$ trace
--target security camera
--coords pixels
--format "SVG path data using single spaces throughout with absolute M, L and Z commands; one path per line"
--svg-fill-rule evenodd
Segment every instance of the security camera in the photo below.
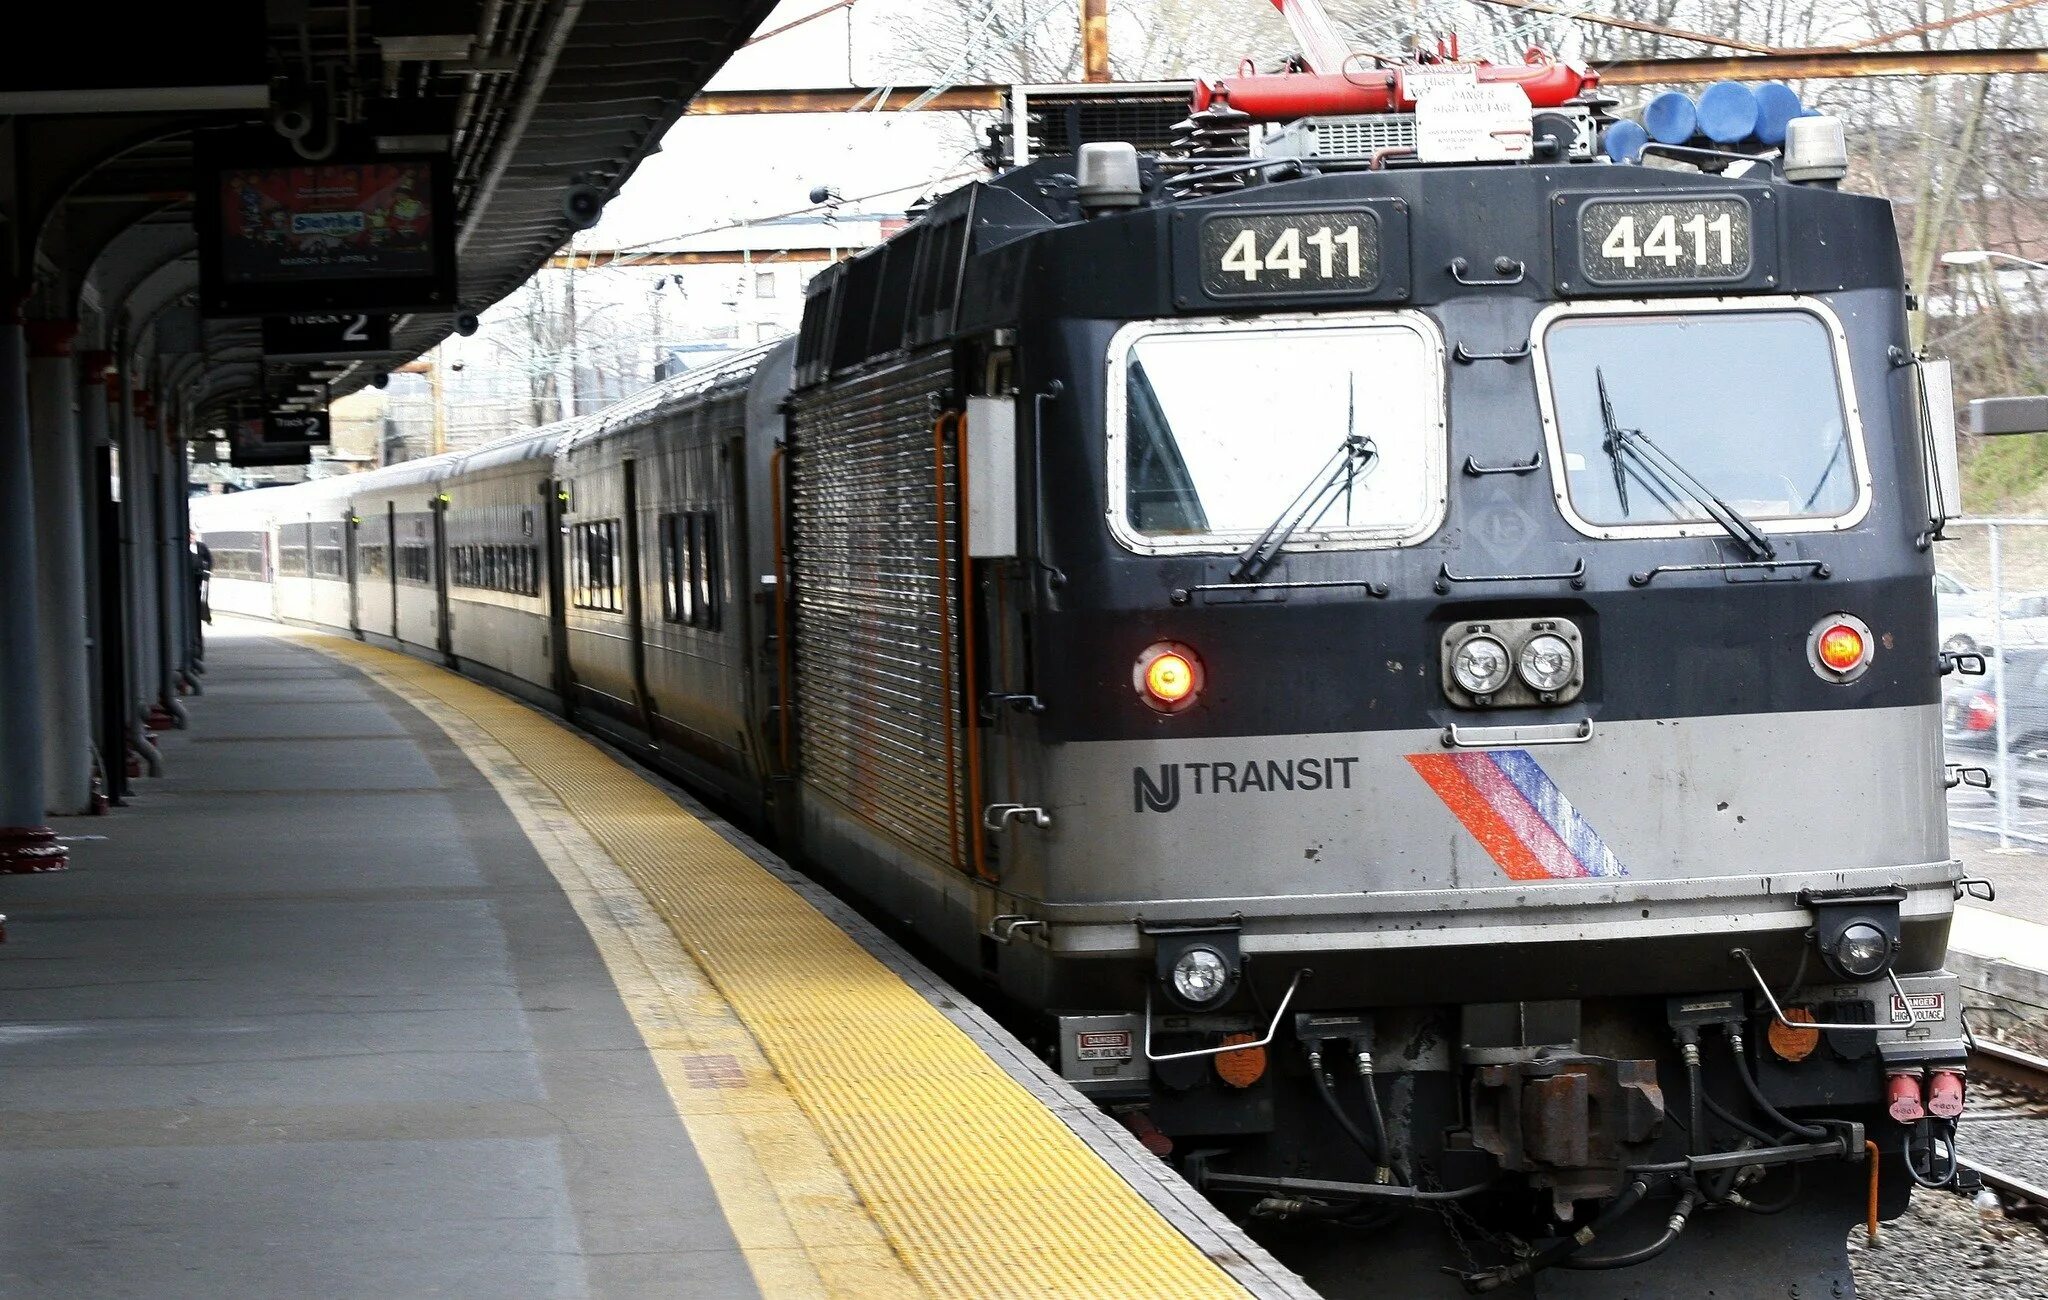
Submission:
M 825 185 L 819 185 L 811 189 L 809 193 L 809 200 L 812 204 L 817 205 L 842 201 L 842 197 L 835 188 Z
M 564 215 L 575 230 L 587 229 L 595 225 L 601 217 L 606 195 L 597 187 L 586 183 L 575 183 L 564 189 L 562 201 Z
M 480 326 L 478 318 L 475 314 L 465 312 L 457 315 L 454 322 L 454 329 L 456 333 L 464 337 L 473 336 L 478 330 Z
M 310 109 L 302 104 L 280 105 L 273 114 L 273 127 L 280 136 L 293 140 L 301 139 L 311 132 L 313 119 Z
M 374 387 L 379 389 L 383 389 L 387 387 L 389 382 L 389 374 L 378 374 L 371 382 Z

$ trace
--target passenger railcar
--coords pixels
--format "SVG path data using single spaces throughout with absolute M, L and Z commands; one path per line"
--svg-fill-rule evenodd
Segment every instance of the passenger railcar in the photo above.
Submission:
M 1941 966 L 1960 873 L 1946 843 L 1935 624 L 1930 548 L 1955 505 L 1953 421 L 1937 367 L 1910 354 L 1903 277 L 1888 205 L 1839 190 L 1839 127 L 1809 123 L 1776 151 L 1692 143 L 1655 166 L 1588 156 L 1600 129 L 1635 153 L 1584 79 L 1580 99 L 1532 117 L 1530 156 L 1495 164 L 1419 162 L 1402 150 L 1164 159 L 1099 144 L 951 192 L 895 238 L 816 277 L 799 339 L 663 384 L 627 405 L 496 448 L 196 509 L 218 555 L 263 530 L 270 560 L 234 574 L 236 609 L 268 578 L 275 614 L 391 641 L 540 697 L 691 779 L 1004 997 L 1069 1077 L 1235 1210 L 1384 1232 L 1372 1266 L 1394 1286 L 1431 1287 L 1446 1264 L 1472 1288 L 1781 1295 L 1787 1282 L 1848 1285 L 1842 1242 L 1875 1173 L 1885 1215 L 1949 1167 L 1965 1057 L 1958 984 Z

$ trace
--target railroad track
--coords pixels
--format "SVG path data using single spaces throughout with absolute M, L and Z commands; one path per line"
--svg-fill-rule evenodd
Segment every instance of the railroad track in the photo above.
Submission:
M 1968 1074 L 1974 1089 L 1989 1085 L 2007 1113 L 2022 1115 L 2032 1114 L 2048 1118 L 2048 1060 L 2001 1045 L 1980 1041 L 1973 1047 L 1968 1064 Z M 1998 1193 L 2013 1216 L 2029 1218 L 2048 1227 L 2048 1188 L 2038 1173 L 2025 1176 L 1964 1157 L 1961 1164 L 1974 1172 L 1982 1183 Z

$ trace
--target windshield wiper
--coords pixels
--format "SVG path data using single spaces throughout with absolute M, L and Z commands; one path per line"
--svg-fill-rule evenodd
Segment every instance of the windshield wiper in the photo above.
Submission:
M 1379 459 L 1373 439 L 1353 432 L 1348 434 L 1332 459 L 1317 471 L 1316 476 L 1242 554 L 1228 576 L 1231 582 L 1256 582 L 1272 565 L 1285 545 L 1302 526 L 1318 521 L 1340 497 L 1348 494 L 1360 477 L 1370 472 Z
M 1658 480 L 1666 492 L 1675 491 L 1699 504 L 1754 560 L 1771 560 L 1777 556 L 1770 539 L 1747 517 L 1708 488 L 1640 430 L 1623 429 L 1618 424 L 1601 368 L 1595 368 L 1604 434 L 1602 446 L 1612 464 L 1619 503 L 1624 515 L 1630 514 L 1627 497 L 1627 476 L 1632 469 Z

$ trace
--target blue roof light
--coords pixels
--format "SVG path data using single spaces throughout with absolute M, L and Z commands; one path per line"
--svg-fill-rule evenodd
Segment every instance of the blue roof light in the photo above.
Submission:
M 1682 144 L 1691 139 L 1697 127 L 1697 114 L 1693 101 L 1681 92 L 1671 91 L 1656 95 L 1646 106 L 1643 113 L 1643 126 L 1649 137 L 1666 144 Z
M 1808 112 L 1796 92 L 1781 82 L 1766 82 L 1756 88 L 1755 95 L 1759 107 L 1755 132 L 1758 141 L 1770 145 L 1781 145 L 1785 141 L 1788 122 Z
M 1649 136 L 1644 127 L 1634 121 L 1620 120 L 1608 126 L 1602 136 L 1602 145 L 1609 158 L 1617 162 L 1630 163 L 1639 161 L 1644 147 L 1648 142 Z
M 1740 142 L 1748 138 L 1757 130 L 1759 118 L 1759 98 L 1748 86 L 1738 82 L 1722 81 L 1709 86 L 1700 96 L 1697 109 L 1697 122 L 1700 132 L 1716 143 L 1726 145 Z

